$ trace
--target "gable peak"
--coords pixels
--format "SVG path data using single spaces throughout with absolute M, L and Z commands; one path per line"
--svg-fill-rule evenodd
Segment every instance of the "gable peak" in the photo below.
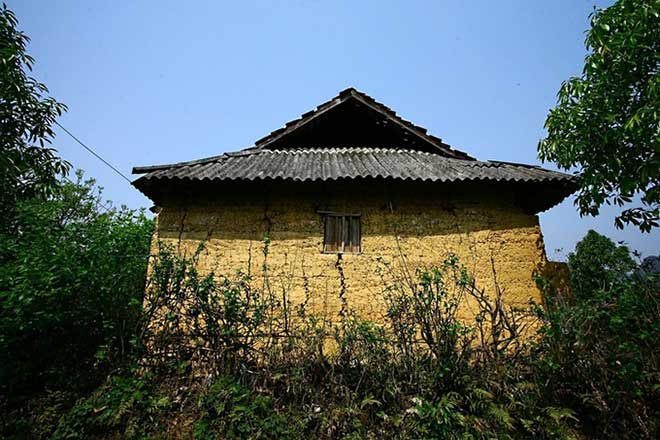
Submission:
M 319 105 L 312 110 L 302 114 L 300 118 L 287 122 L 284 127 L 274 131 L 255 142 L 255 149 L 281 149 L 319 146 L 354 145 L 358 147 L 382 145 L 391 145 L 395 148 L 417 150 L 460 159 L 475 160 L 466 153 L 454 149 L 435 136 L 428 134 L 426 129 L 402 118 L 394 111 L 365 93 L 350 86 L 331 99 Z

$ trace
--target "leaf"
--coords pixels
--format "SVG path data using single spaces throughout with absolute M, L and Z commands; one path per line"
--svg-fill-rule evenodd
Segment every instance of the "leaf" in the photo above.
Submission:
M 361 400 L 360 407 L 362 409 L 367 406 L 381 406 L 381 402 L 377 400 L 370 395 Z

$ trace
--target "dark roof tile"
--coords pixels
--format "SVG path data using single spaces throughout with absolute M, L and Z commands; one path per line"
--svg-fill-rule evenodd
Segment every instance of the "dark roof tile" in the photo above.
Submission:
M 301 181 L 320 181 L 372 177 L 448 182 L 481 180 L 525 182 L 560 181 L 573 182 L 574 176 L 530 165 L 491 161 L 461 160 L 413 150 L 386 148 L 356 147 L 352 148 L 315 148 L 284 150 L 253 149 L 195 161 L 161 166 L 134 168 L 133 173 L 146 174 L 135 182 L 139 187 L 140 182 L 174 179 L 205 180 L 246 180 L 285 179 Z

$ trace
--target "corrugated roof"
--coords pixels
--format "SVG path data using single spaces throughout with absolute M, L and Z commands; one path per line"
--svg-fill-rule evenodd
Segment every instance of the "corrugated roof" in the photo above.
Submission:
M 139 187 L 142 182 L 184 179 L 195 181 L 214 181 L 282 179 L 296 181 L 326 181 L 361 178 L 385 178 L 439 182 L 484 181 L 509 182 L 575 182 L 574 176 L 529 165 L 500 162 L 457 159 L 419 151 L 391 148 L 348 147 L 344 148 L 300 148 L 289 150 L 273 150 L 254 148 L 195 161 L 159 166 L 134 168 L 133 172 L 137 174 L 147 173 L 134 183 Z
M 168 197 L 180 197 L 185 183 L 224 182 L 229 186 L 234 182 L 255 188 L 247 183 L 274 180 L 285 182 L 321 182 L 371 178 L 379 178 L 415 182 L 499 182 L 516 184 L 514 191 L 529 211 L 538 212 L 558 203 L 575 190 L 577 177 L 531 165 L 492 161 L 478 161 L 466 153 L 453 149 L 439 138 L 428 134 L 425 129 L 403 119 L 390 109 L 362 92 L 349 87 L 337 96 L 257 141 L 254 146 L 241 151 L 188 162 L 133 168 L 133 174 L 145 174 L 133 183 L 137 188 L 157 203 Z

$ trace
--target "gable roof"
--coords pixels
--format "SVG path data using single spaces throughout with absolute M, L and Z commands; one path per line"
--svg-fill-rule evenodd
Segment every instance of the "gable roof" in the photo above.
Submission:
M 133 168 L 133 174 L 145 174 L 133 182 L 134 186 L 157 203 L 163 193 L 175 189 L 184 183 L 273 181 L 318 182 L 358 179 L 390 179 L 394 180 L 450 183 L 473 182 L 494 182 L 512 184 L 521 192 L 534 191 L 533 202 L 528 203 L 534 212 L 547 209 L 575 191 L 577 177 L 531 165 L 492 161 L 479 161 L 465 153 L 452 148 L 437 137 L 428 134 L 425 129 L 401 118 L 393 111 L 362 92 L 349 87 L 337 96 L 257 141 L 254 146 L 240 151 L 187 162 Z
M 466 153 L 452 148 L 438 137 L 428 134 L 426 129 L 402 118 L 384 104 L 378 102 L 370 96 L 351 87 L 342 91 L 335 97 L 319 105 L 314 109 L 303 114 L 300 118 L 287 122 L 285 126 L 272 132 L 255 142 L 255 148 L 264 149 L 272 149 L 275 143 L 286 144 L 286 138 L 291 136 L 296 132 L 313 123 L 324 115 L 331 112 L 348 103 L 352 103 L 380 116 L 383 124 L 389 123 L 397 127 L 405 134 L 426 146 L 423 150 L 412 145 L 402 145 L 401 147 L 412 149 L 419 149 L 449 157 L 468 160 L 473 158 Z

